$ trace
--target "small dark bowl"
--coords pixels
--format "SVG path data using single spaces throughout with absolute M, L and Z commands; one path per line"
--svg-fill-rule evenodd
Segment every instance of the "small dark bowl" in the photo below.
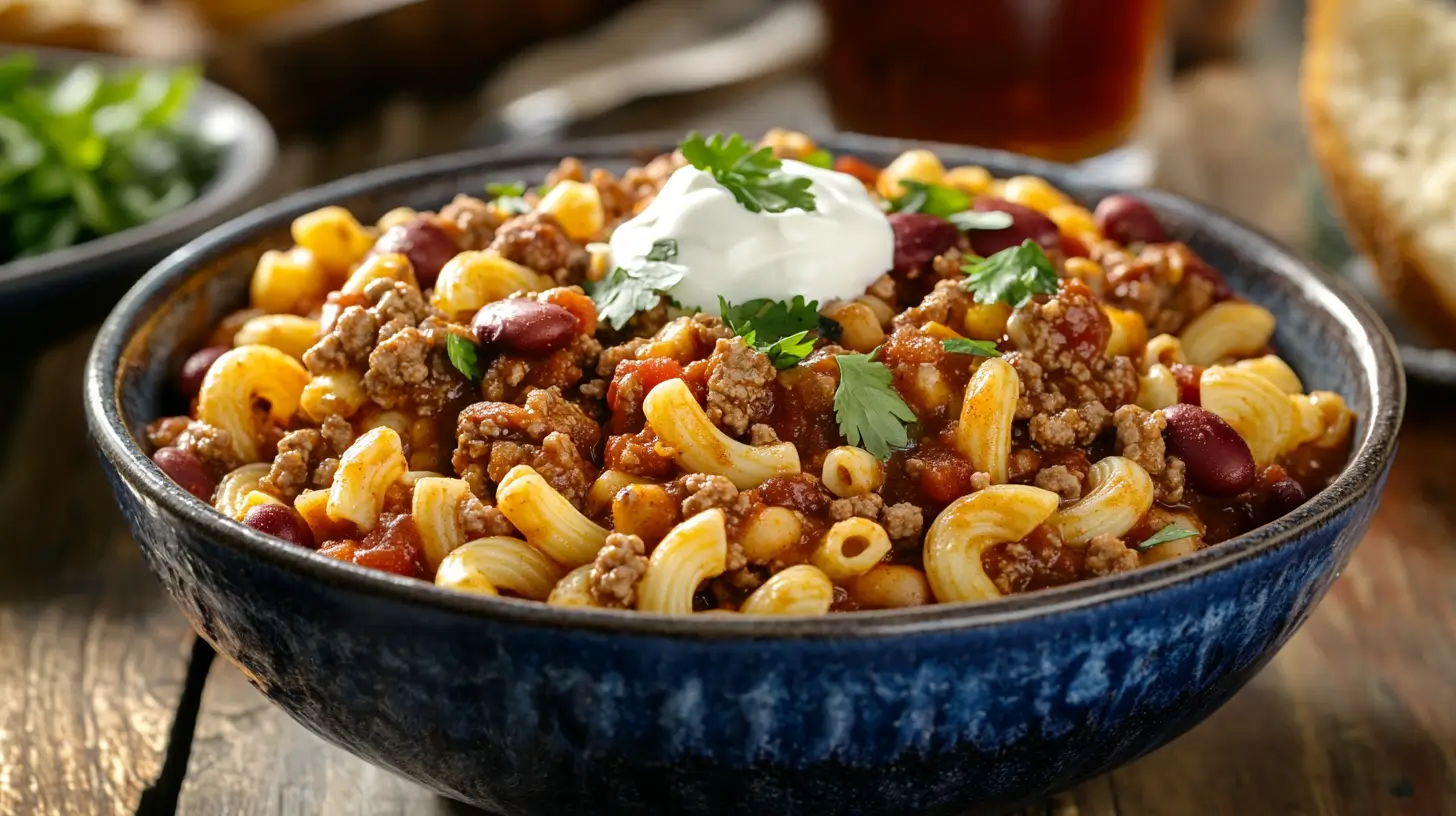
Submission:
M 217 173 L 190 204 L 146 224 L 49 253 L 0 264 L 0 318 L 8 324 L 41 313 L 36 323 L 56 327 L 58 314 L 70 319 L 99 318 L 138 277 L 176 248 L 259 202 L 249 200 L 272 171 L 277 142 L 267 120 L 249 103 L 225 88 L 202 80 L 184 116 L 184 122 L 220 151 Z M 33 53 L 40 73 L 59 73 L 89 61 L 107 70 L 122 70 L 151 64 L 135 60 L 61 49 L 0 46 L 0 60 L 18 53 Z
M 478 191 L 486 180 L 539 179 L 564 154 L 620 170 L 642 151 L 672 143 L 657 136 L 447 156 L 371 173 L 297 195 L 211 232 L 154 269 L 119 305 L 98 337 L 85 380 L 88 418 L 117 497 L 149 562 L 201 635 L 241 668 L 261 691 L 320 736 L 447 795 L 506 813 L 949 813 L 1000 808 L 1073 785 L 1158 747 L 1203 719 L 1242 686 L 1300 626 L 1335 578 L 1369 525 L 1393 452 L 1405 397 L 1401 370 L 1386 330 L 1349 289 L 1245 226 L 1167 194 L 1145 193 L 1170 230 L 1226 273 L 1236 288 L 1280 316 L 1276 344 L 1312 387 L 1337 391 L 1359 412 L 1353 458 L 1337 481 L 1292 514 L 1234 541 L 1139 571 L 997 602 L 804 619 L 681 618 L 561 608 L 454 593 L 341 563 L 268 537 L 227 520 L 168 481 L 136 443 L 146 422 L 162 410 L 173 372 L 215 319 L 244 302 L 249 272 L 260 250 L 287 245 L 291 217 L 334 202 L 373 217 L 396 205 L 438 206 L 457 191 Z M 950 163 L 981 163 L 1000 175 L 1037 172 L 1089 202 L 1108 192 L 1064 168 L 997 153 L 934 145 Z M 843 135 L 826 145 L 886 163 L 907 145 L 893 141 Z

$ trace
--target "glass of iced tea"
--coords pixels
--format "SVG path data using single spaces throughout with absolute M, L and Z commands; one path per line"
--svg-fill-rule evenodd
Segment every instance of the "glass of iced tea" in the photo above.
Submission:
M 1170 65 L 1165 55 L 1165 0 L 822 0 L 831 40 L 823 64 L 825 85 L 837 124 L 843 130 L 987 146 L 1064 162 L 1107 159 L 1111 153 L 1126 153 L 1134 141 L 1150 93 L 1166 78 Z

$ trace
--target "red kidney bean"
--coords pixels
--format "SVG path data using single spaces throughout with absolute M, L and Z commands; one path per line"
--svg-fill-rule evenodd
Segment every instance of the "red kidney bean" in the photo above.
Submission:
M 1254 483 L 1256 476 L 1255 464 L 1247 444 L 1224 420 L 1211 412 L 1190 404 L 1177 404 L 1161 410 L 1166 422 L 1164 438 L 1170 452 L 1184 460 L 1188 479 L 1199 491 L 1216 496 L 1232 496 L 1244 492 Z
M 1106 238 L 1125 245 L 1137 242 L 1146 243 L 1163 243 L 1169 239 L 1157 215 L 1147 204 L 1130 195 L 1119 194 L 1106 197 L 1100 201 L 1094 212 L 1095 223 Z
M 266 534 L 309 549 L 315 549 L 315 540 L 311 530 L 295 510 L 283 504 L 262 504 L 254 506 L 247 511 L 243 519 L 244 524 Z
M 152 461 L 171 479 L 180 487 L 204 502 L 211 503 L 216 483 L 197 456 L 189 451 L 175 447 L 161 447 L 152 456 Z
M 1203 367 L 1180 363 L 1173 363 L 1170 368 L 1179 390 L 1179 402 L 1197 406 L 1201 406 L 1201 378 L 1203 371 Z
M 921 213 L 893 213 L 888 216 L 894 236 L 894 271 L 903 273 L 927 265 L 937 256 L 954 246 L 958 238 L 958 230 L 954 225 L 942 218 Z
M 1048 217 L 1029 207 L 992 197 L 981 197 L 974 202 L 973 209 L 980 211 L 1001 211 L 1012 215 L 1013 222 L 1011 226 L 1000 230 L 971 230 L 967 232 L 973 251 L 984 258 L 1007 248 L 1019 245 L 1029 238 L 1046 250 L 1061 250 L 1061 237 L 1059 229 Z
M 186 359 L 182 366 L 178 382 L 178 387 L 184 397 L 190 400 L 199 394 L 203 381 L 209 369 L 216 360 L 230 349 L 230 346 L 208 346 L 195 352 Z
M 1219 302 L 1230 299 L 1233 295 L 1232 289 L 1220 273 L 1190 251 L 1185 254 L 1185 274 L 1193 275 L 1204 279 L 1210 283 L 1213 289 L 1212 295 L 1215 302 Z
M 417 280 L 422 287 L 433 285 L 442 268 L 460 252 L 460 248 L 448 234 L 430 220 L 428 216 L 422 216 L 414 220 L 391 228 L 376 241 L 372 251 L 377 254 L 394 253 L 402 254 L 409 260 Z
M 1286 477 L 1267 486 L 1268 503 L 1266 507 L 1267 520 L 1271 521 L 1289 513 L 1301 505 L 1308 499 L 1303 487 L 1294 478 Z
M 579 319 L 568 310 L 556 305 L 543 303 L 527 298 L 513 298 L 488 304 L 475 315 L 471 327 L 482 345 L 504 352 L 531 355 L 542 355 L 564 348 L 570 341 L 579 326 Z

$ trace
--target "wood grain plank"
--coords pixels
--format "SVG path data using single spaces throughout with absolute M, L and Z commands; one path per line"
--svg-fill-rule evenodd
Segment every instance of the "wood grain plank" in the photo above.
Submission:
M 177 816 L 312 816 L 316 814 L 347 814 L 363 816 L 485 816 L 485 812 L 439 797 L 418 785 L 357 758 L 313 735 L 256 691 L 233 665 L 220 659 L 214 663 L 204 691 L 187 774 L 179 801 Z
M 87 437 L 81 406 L 80 372 L 91 339 L 83 336 L 38 358 L 28 388 L 0 393 L 7 435 L 0 464 L 0 659 L 0 814 L 125 814 L 134 812 L 143 793 L 161 772 L 174 712 L 187 670 L 191 630 L 147 570 L 124 527 Z M 6 367 L 30 369 L 31 360 L 9 358 Z M 20 382 L 10 370 L 0 382 Z

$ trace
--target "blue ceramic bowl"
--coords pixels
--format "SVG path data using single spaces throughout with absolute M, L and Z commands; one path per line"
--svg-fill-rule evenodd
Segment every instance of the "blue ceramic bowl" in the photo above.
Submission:
M 443 157 L 374 172 L 291 197 L 213 231 L 162 262 L 122 300 L 97 338 L 85 381 L 88 420 L 122 509 L 150 564 L 199 632 L 272 700 L 321 737 L 452 797 L 506 813 L 898 814 L 997 809 L 1075 784 L 1156 748 L 1202 720 L 1244 684 L 1312 612 L 1366 530 L 1392 457 L 1404 400 L 1403 377 L 1387 331 L 1349 289 L 1251 229 L 1170 195 L 1146 193 L 1172 234 L 1188 242 L 1245 294 L 1279 315 L 1276 345 L 1312 387 L 1338 391 L 1359 414 L 1353 458 L 1338 481 L 1286 518 L 1190 557 L 1129 573 L 997 602 L 801 619 L 682 618 L 555 607 L 454 593 L 335 561 L 234 524 L 170 483 L 137 444 L 146 421 L 166 411 L 170 377 L 216 319 L 242 304 L 257 253 L 287 245 L 290 219 L 324 204 L 342 204 L 369 218 L 400 204 L 432 208 L 489 180 L 539 179 L 566 153 L 619 170 L 672 140 L 641 137 Z M 999 174 L 1039 173 L 1089 202 L 1108 192 L 1060 167 L 997 153 L 934 145 L 950 163 L 977 163 Z M 844 135 L 826 145 L 888 163 L 904 143 Z

